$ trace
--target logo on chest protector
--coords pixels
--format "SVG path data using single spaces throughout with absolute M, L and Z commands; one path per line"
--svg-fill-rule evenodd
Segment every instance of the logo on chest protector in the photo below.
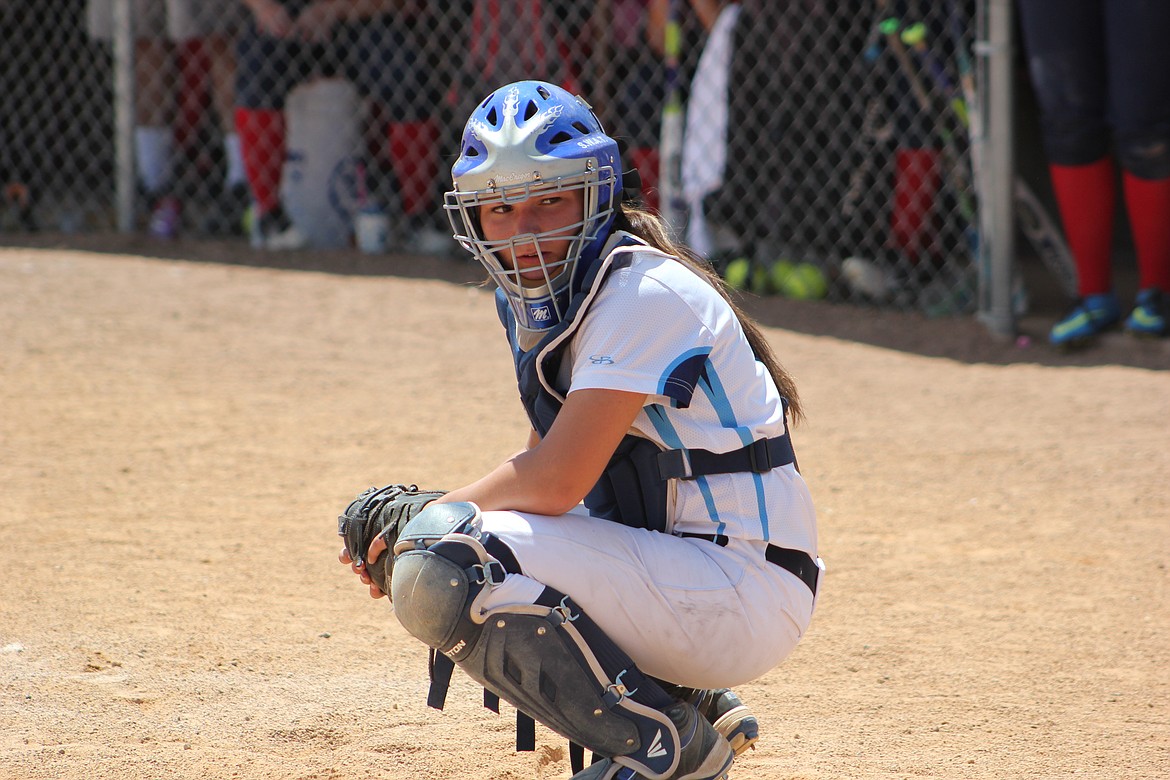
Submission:
M 655 758 L 665 756 L 667 752 L 662 744 L 662 732 L 660 728 L 656 733 L 646 754 L 650 758 Z
M 460 639 L 454 647 L 447 651 L 444 651 L 444 655 L 452 658 L 460 652 L 466 645 L 466 640 Z

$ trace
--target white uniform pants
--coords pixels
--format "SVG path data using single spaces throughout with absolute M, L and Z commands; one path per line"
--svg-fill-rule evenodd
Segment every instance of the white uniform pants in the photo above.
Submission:
M 484 512 L 482 529 L 500 538 L 514 553 L 525 575 L 511 575 L 490 594 L 484 608 L 533 603 L 545 584 L 571 597 L 645 673 L 673 683 L 696 688 L 728 687 L 754 680 L 778 665 L 794 648 L 811 620 L 814 598 L 801 579 L 764 559 L 764 544 L 732 541 L 726 548 L 700 539 L 674 537 L 579 514 L 554 517 L 512 512 Z

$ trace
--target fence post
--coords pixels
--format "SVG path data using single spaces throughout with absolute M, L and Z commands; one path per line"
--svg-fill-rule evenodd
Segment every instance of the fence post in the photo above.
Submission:
M 123 233 L 129 233 L 134 231 L 135 183 L 134 131 L 136 119 L 135 96 L 135 42 L 131 0 L 114 0 L 112 8 L 113 30 L 113 55 L 115 139 L 115 189 L 118 230 Z
M 1015 261 L 1015 229 L 1013 200 L 1014 158 L 1014 143 L 1013 0 L 988 0 L 987 40 L 976 47 L 976 55 L 986 59 L 988 110 L 986 116 L 988 125 L 987 146 L 984 158 L 988 174 L 981 179 L 987 191 L 981 194 L 980 201 L 988 212 L 990 230 L 986 234 L 990 247 L 990 277 L 980 282 L 987 286 L 988 296 L 981 296 L 988 306 L 978 315 L 993 334 L 1005 337 L 1014 336 L 1015 318 L 1013 307 L 1013 280 Z

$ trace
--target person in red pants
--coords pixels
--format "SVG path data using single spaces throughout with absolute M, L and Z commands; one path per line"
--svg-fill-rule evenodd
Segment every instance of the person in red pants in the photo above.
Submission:
M 1136 335 L 1167 337 L 1170 295 L 1170 51 L 1165 43 L 1170 35 L 1170 4 L 1136 0 L 1020 0 L 1019 10 L 1029 70 L 1041 111 L 1041 125 L 1052 183 L 1067 238 L 1076 263 L 1080 297 L 1051 330 L 1050 342 L 1058 346 L 1081 346 L 1122 321 L 1122 309 L 1112 282 L 1111 251 L 1114 225 L 1117 167 L 1121 169 L 1121 189 L 1137 256 L 1139 287 L 1134 307 L 1124 321 L 1124 329 Z
M 254 18 L 238 42 L 235 122 L 242 146 L 244 165 L 253 201 L 252 243 L 255 248 L 282 250 L 304 247 L 308 239 L 281 208 L 280 185 L 286 147 L 285 99 L 294 87 L 316 76 L 336 76 L 351 79 L 363 95 L 386 105 L 385 113 L 391 116 L 378 143 L 388 150 L 402 207 L 407 217 L 424 214 L 436 198 L 439 166 L 437 119 L 427 111 L 438 103 L 418 43 L 418 32 L 427 28 L 420 20 L 429 6 L 419 0 L 243 0 Z

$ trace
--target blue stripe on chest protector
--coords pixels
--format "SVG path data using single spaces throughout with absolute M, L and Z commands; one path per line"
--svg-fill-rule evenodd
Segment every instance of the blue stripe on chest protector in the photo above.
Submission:
M 753 438 L 750 430 L 738 425 L 730 400 L 714 368 L 709 365 L 699 378 L 699 386 L 707 396 L 718 416 L 721 424 L 726 429 L 734 429 L 744 446 L 752 442 Z M 760 520 L 762 538 L 767 542 L 770 538 L 766 499 L 763 488 L 761 474 L 752 472 L 751 475 L 755 491 L 758 515 Z
M 665 409 L 659 404 L 652 404 L 646 408 L 647 414 L 659 435 L 668 448 L 675 449 L 685 449 L 674 427 L 667 417 Z M 721 535 L 726 533 L 726 524 L 721 521 L 706 477 L 699 476 L 694 481 L 701 493 L 711 521 L 717 525 L 715 533 Z

